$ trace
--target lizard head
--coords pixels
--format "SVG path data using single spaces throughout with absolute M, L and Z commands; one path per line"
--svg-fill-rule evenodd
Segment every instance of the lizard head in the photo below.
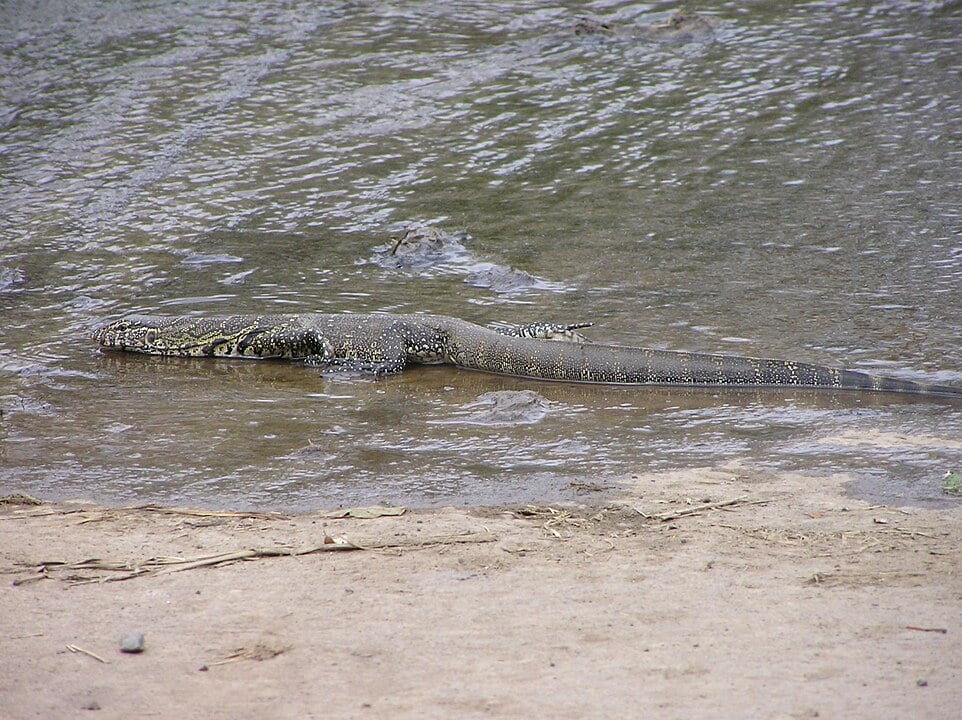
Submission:
M 151 354 L 172 354 L 176 355 L 205 354 L 198 348 L 196 353 L 190 352 L 190 348 L 185 346 L 185 338 L 177 330 L 177 321 L 173 319 L 141 316 L 129 316 L 101 327 L 93 333 L 93 339 L 103 347 L 113 349 Z

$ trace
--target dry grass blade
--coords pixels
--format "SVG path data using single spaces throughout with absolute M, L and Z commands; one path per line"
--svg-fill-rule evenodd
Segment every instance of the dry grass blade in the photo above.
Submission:
M 905 629 L 910 630 L 924 632 L 928 632 L 942 634 L 947 634 L 949 629 L 941 627 L 929 627 L 909 626 L 905 626 Z
M 541 525 L 543 532 L 557 539 L 564 539 L 564 534 L 560 531 L 574 528 L 589 528 L 593 523 L 601 519 L 603 511 L 590 518 L 576 516 L 573 511 L 565 508 L 560 509 L 548 506 L 527 505 L 515 510 L 514 514 L 518 517 L 527 519 L 536 518 L 545 518 Z
M 257 643 L 251 648 L 244 647 L 236 649 L 222 659 L 206 664 L 210 667 L 226 664 L 243 660 L 248 660 L 263 661 L 271 659 L 292 649 L 292 646 L 272 646 L 262 643 Z
M 571 512 L 566 510 L 556 511 L 551 508 L 552 516 L 542 524 L 542 529 L 547 533 L 557 538 L 562 538 L 562 534 L 559 529 L 566 529 L 570 527 L 574 527 L 583 528 L 590 523 L 583 518 L 573 516 Z
M 78 653 L 86 655 L 104 664 L 109 664 L 109 662 L 95 653 L 75 645 L 67 644 L 66 649 L 73 653 Z

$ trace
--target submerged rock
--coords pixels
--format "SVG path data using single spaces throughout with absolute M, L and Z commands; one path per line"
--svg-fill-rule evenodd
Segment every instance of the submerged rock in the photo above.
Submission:
M 8 291 L 25 282 L 25 274 L 18 268 L 11 268 L 0 265 L 0 292 Z
M 528 390 L 520 391 L 490 391 L 479 396 L 475 401 L 461 407 L 465 412 L 459 419 L 452 421 L 460 424 L 481 425 L 498 427 L 531 424 L 542 421 L 552 409 L 552 403 L 537 392 Z
M 464 279 L 465 283 L 476 287 L 488 289 L 498 293 L 510 293 L 542 286 L 544 281 L 525 271 L 491 263 L 482 263 Z
M 393 238 L 390 246 L 377 248 L 371 262 L 385 268 L 421 268 L 462 259 L 470 253 L 463 243 L 470 238 L 466 232 L 448 233 L 431 226 L 416 226 L 406 230 L 399 238 Z
M 480 261 L 464 243 L 472 239 L 465 231 L 450 233 L 432 226 L 418 225 L 407 229 L 398 237 L 393 237 L 388 245 L 375 248 L 373 255 L 367 262 L 386 269 L 415 272 L 419 275 L 442 274 L 464 275 L 466 284 L 487 289 L 499 294 L 508 294 L 532 290 L 563 291 L 567 289 L 563 284 L 546 280 L 525 271 L 496 263 Z
M 668 44 L 711 43 L 715 36 L 715 22 L 709 18 L 691 12 L 677 12 L 663 23 L 635 25 L 626 25 L 585 17 L 580 17 L 574 26 L 574 35 L 581 36 L 633 40 Z

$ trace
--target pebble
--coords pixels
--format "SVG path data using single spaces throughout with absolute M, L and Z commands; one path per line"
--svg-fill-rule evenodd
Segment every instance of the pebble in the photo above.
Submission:
M 121 652 L 130 653 L 139 653 L 145 651 L 145 637 L 143 633 L 132 633 L 124 636 L 121 640 L 120 648 Z

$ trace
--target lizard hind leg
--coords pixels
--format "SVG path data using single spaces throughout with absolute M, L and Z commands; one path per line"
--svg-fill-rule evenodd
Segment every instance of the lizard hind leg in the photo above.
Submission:
M 507 336 L 581 343 L 589 343 L 591 340 L 576 330 L 592 326 L 593 322 L 586 322 L 567 324 L 561 324 L 540 322 L 535 323 L 497 328 L 497 332 Z

